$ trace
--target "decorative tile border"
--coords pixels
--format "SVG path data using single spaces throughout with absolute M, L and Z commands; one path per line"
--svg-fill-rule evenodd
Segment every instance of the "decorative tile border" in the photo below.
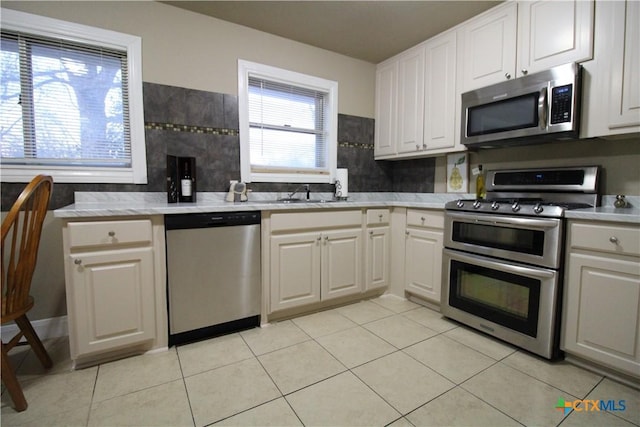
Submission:
M 203 134 L 220 135 L 235 136 L 239 136 L 239 130 L 235 129 L 218 128 L 197 126 L 175 124 L 169 123 L 146 122 L 145 125 L 145 129 L 152 130 L 159 130 L 179 132 L 185 132 Z M 338 148 L 355 148 L 369 150 L 373 150 L 375 145 L 371 144 L 345 141 L 338 141 Z
M 154 130 L 161 130 L 179 132 L 183 132 L 218 135 L 238 136 L 240 132 L 236 129 L 219 128 L 196 126 L 165 123 L 146 122 L 145 125 L 145 129 Z
M 339 141 L 338 143 L 338 147 L 341 148 L 357 148 L 362 149 L 371 150 L 375 149 L 373 144 L 360 143 L 344 141 Z

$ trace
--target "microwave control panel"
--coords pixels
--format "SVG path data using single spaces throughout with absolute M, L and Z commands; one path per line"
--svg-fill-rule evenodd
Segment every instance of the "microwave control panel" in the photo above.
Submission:
M 568 85 L 552 87 L 550 123 L 555 124 L 571 122 L 572 120 L 572 104 L 573 85 L 568 83 Z

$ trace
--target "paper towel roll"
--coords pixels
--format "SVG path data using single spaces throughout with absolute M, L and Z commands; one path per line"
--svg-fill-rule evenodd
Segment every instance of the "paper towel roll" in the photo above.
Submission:
M 336 180 L 335 184 L 336 184 L 335 194 L 336 198 L 344 198 L 348 197 L 348 168 L 338 168 L 336 171 Z

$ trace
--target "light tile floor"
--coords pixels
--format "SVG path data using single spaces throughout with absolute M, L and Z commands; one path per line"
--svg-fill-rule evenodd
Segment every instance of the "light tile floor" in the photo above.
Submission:
M 16 413 L 6 392 L 2 393 L 1 426 L 200 426 L 215 425 L 248 426 L 254 425 L 401 426 L 640 426 L 640 391 L 626 386 L 564 362 L 550 363 L 442 318 L 439 313 L 400 298 L 384 296 L 378 298 L 250 330 L 171 349 L 165 352 L 129 358 L 78 371 L 70 371 L 67 339 L 46 342 L 56 367 L 45 374 L 28 347 L 16 348 L 12 354 L 29 406 L 28 411 Z M 625 411 L 573 411 L 566 415 L 556 408 L 559 399 L 570 401 L 581 399 L 625 401 Z

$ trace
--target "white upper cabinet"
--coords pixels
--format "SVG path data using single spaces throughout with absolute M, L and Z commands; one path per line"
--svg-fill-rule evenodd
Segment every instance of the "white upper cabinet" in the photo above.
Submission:
M 456 101 L 456 31 L 449 31 L 441 34 L 394 57 L 378 65 L 376 85 L 375 158 L 404 158 L 425 156 L 444 153 L 455 150 L 456 139 L 455 122 L 457 108 Z
M 419 45 L 403 53 L 398 58 L 398 95 L 397 138 L 397 153 L 405 153 L 423 149 L 423 122 L 424 98 L 425 52 L 424 45 Z
M 591 59 L 593 54 L 593 27 L 594 5 L 593 1 L 575 0 L 567 0 L 557 1 L 544 0 L 540 1 L 518 1 L 518 39 L 516 76 L 537 72 L 559 65 L 572 62 L 581 62 Z
M 593 1 L 574 0 L 542 0 L 530 1 L 508 2 L 462 24 L 459 29 L 460 42 L 461 93 L 571 62 L 581 62 L 591 59 L 593 54 L 593 17 L 594 5 Z
M 611 46 L 613 57 L 611 63 L 611 77 L 609 81 L 611 100 L 609 111 L 609 123 L 611 128 L 617 128 L 635 126 L 636 133 L 640 124 L 640 3 L 636 1 L 626 1 L 624 15 L 621 7 L 617 7 L 617 14 L 614 19 L 619 23 L 617 30 L 613 34 L 613 40 Z
M 396 120 L 397 106 L 396 102 L 397 96 L 398 61 L 393 60 L 382 63 L 377 66 L 376 75 L 375 114 L 374 152 L 376 156 L 382 156 L 395 154 Z
M 459 30 L 459 52 L 458 65 L 461 69 L 460 93 L 486 86 L 515 77 L 517 22 L 517 4 L 513 2 L 508 2 L 484 13 L 462 24 Z
M 595 10 L 595 31 L 597 36 L 594 42 L 594 59 L 584 63 L 583 84 L 583 103 L 581 137 L 600 137 L 613 135 L 634 134 L 640 132 L 640 72 L 640 3 L 636 1 L 598 1 Z
M 424 126 L 423 149 L 430 151 L 451 148 L 456 145 L 456 137 L 459 133 L 455 131 L 455 120 L 457 116 L 458 106 L 456 100 L 456 32 L 451 31 L 442 34 L 429 40 L 425 45 L 425 77 Z

